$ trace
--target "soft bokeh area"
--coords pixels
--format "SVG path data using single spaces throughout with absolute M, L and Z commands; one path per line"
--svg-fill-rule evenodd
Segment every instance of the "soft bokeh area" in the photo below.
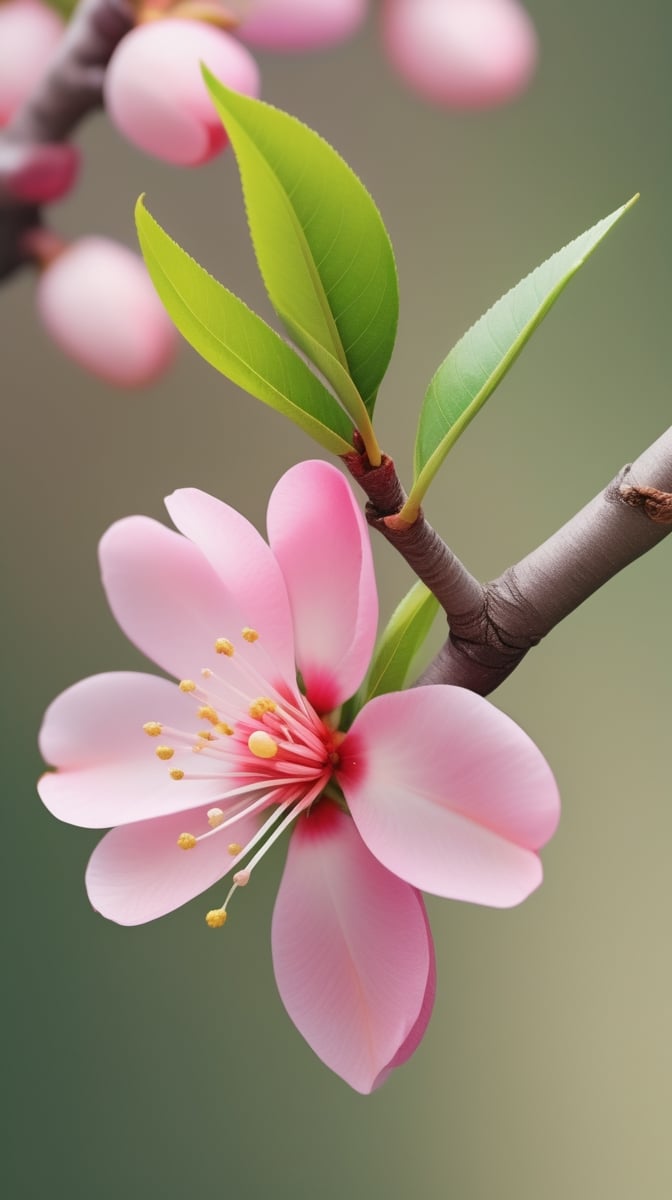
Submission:
M 162 517 L 162 496 L 184 484 L 211 490 L 263 525 L 267 496 L 282 470 L 317 451 L 303 434 L 229 385 L 185 348 L 174 373 L 148 392 L 120 393 L 90 378 L 61 357 L 33 321 L 33 280 L 26 274 L 0 293 L 4 441 L 3 492 L 5 899 L 6 1088 L 10 1200 L 57 1196 L 72 1200 L 266 1198 L 474 1200 L 666 1199 L 671 1195 L 672 1015 L 670 698 L 672 540 L 632 567 L 564 623 L 493 698 L 537 740 L 557 774 L 565 805 L 559 833 L 543 854 L 547 881 L 523 907 L 507 913 L 430 900 L 440 981 L 434 1018 L 416 1057 L 371 1098 L 357 1096 L 316 1059 L 286 1017 L 276 993 L 270 961 L 270 915 L 283 855 L 278 852 L 234 905 L 226 930 L 214 934 L 203 922 L 208 897 L 146 928 L 120 929 L 90 911 L 82 876 L 97 834 L 60 825 L 43 810 L 33 787 L 41 768 L 35 737 L 44 708 L 56 693 L 85 674 L 145 665 L 113 624 L 99 584 L 95 544 L 111 521 L 136 511 Z M 431 109 L 403 89 L 383 62 L 373 30 L 341 49 L 309 56 L 262 56 L 263 95 L 307 120 L 339 148 L 376 196 L 396 248 L 403 297 L 398 345 L 379 402 L 380 439 L 409 480 L 415 417 L 427 381 L 455 339 L 494 299 L 551 252 L 640 190 L 643 198 L 572 284 L 488 407 L 462 439 L 428 497 L 427 514 L 479 576 L 491 577 L 544 538 L 669 424 L 669 282 L 672 271 L 670 108 L 672 12 L 666 0 L 528 0 L 542 47 L 539 71 L 527 95 L 499 111 L 455 115 Z M 231 288 L 268 314 L 246 235 L 236 167 L 231 155 L 198 171 L 179 170 L 151 162 L 124 144 L 100 116 L 81 131 L 86 163 L 78 194 L 53 213 L 62 231 L 113 235 L 133 244 L 132 208 L 139 191 L 166 228 Z M 411 582 L 406 568 L 382 542 L 375 547 L 385 613 Z

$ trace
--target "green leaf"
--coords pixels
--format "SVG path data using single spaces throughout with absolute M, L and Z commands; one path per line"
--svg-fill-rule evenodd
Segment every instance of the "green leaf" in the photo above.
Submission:
M 294 341 L 326 377 L 362 434 L 392 352 L 398 317 L 398 286 L 392 247 L 378 210 L 360 180 L 327 142 L 297 119 L 265 103 L 228 90 L 204 69 L 205 80 L 231 141 L 239 166 L 250 230 L 260 269 L 271 301 Z
M 200 355 L 229 379 L 260 400 L 287 416 L 326 449 L 339 456 L 351 452 L 353 429 L 347 417 L 334 398 L 293 349 L 255 313 L 211 276 L 170 238 L 145 208 L 141 197 L 136 206 L 136 220 L 140 244 L 147 268 L 165 308 L 178 329 Z
M 616 223 L 632 206 L 639 197 L 634 198 L 555 254 L 512 289 L 475 323 L 450 352 L 433 377 L 423 401 L 415 447 L 415 481 L 403 514 L 411 518 L 449 450 L 497 386 L 567 284 Z
M 439 606 L 437 599 L 422 582 L 417 582 L 398 605 L 378 641 L 364 688 L 364 702 L 379 694 L 400 690 L 404 685 L 412 660 L 429 633 Z

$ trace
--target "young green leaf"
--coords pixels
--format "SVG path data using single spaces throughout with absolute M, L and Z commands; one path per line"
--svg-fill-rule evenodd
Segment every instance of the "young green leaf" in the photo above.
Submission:
M 632 206 L 639 197 L 634 198 L 555 254 L 520 282 L 479 319 L 454 347 L 432 378 L 424 399 L 417 433 L 415 453 L 415 481 L 404 510 L 404 516 L 412 519 L 446 455 L 463 431 L 495 389 L 567 284 L 616 223 Z
M 364 685 L 363 703 L 378 695 L 403 688 L 412 660 L 429 633 L 439 606 L 437 599 L 422 582 L 417 581 L 398 605 L 378 641 L 368 675 Z
M 293 349 L 255 313 L 211 276 L 171 239 L 148 212 L 141 197 L 136 206 L 136 221 L 140 244 L 147 268 L 165 308 L 178 329 L 202 357 L 232 381 L 260 400 L 287 416 L 325 448 L 338 456 L 351 452 L 353 429 L 347 417 L 334 398 Z
M 251 234 L 259 265 L 270 299 L 294 341 L 327 378 L 363 436 L 375 402 L 377 391 L 390 359 L 398 320 L 398 286 L 392 246 L 377 208 L 357 176 L 326 141 L 295 118 L 267 104 L 228 90 L 204 69 L 204 76 L 214 103 L 224 123 L 238 161 Z

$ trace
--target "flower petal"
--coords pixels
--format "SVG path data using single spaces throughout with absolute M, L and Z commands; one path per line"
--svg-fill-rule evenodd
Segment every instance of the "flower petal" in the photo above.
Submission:
M 359 714 L 342 746 L 339 779 L 358 829 L 370 850 L 390 870 L 418 888 L 443 896 L 505 908 L 520 902 L 541 883 L 542 869 L 534 850 L 545 843 L 557 827 L 559 802 L 555 780 L 539 749 L 513 721 L 481 697 L 464 689 L 447 686 L 431 686 L 376 697 Z
M 234 641 L 243 626 L 254 628 L 260 636 L 251 656 L 255 661 L 266 655 L 275 666 L 270 680 L 277 685 L 278 677 L 295 692 L 295 672 L 292 619 L 286 587 L 281 570 L 270 548 L 252 524 L 232 508 L 215 498 L 196 489 L 180 489 L 166 499 L 166 507 L 177 528 L 196 545 L 217 575 L 226 594 L 229 607 L 233 606 L 240 615 L 240 623 L 230 629 L 222 628 L 220 633 Z M 243 643 L 243 650 L 251 649 Z M 220 622 L 226 620 L 223 612 Z
M 422 1005 L 417 1020 L 395 1056 L 377 1078 L 374 1087 L 381 1086 L 394 1068 L 403 1065 L 413 1054 L 423 1038 L 432 1014 L 436 991 L 436 964 L 433 939 L 422 896 L 416 891 L 416 895 L 423 914 L 425 925 L 430 956 L 430 966 Z
M 86 886 L 92 906 L 104 916 L 123 925 L 137 925 L 164 915 L 197 896 L 227 874 L 242 858 L 245 851 L 233 858 L 228 852 L 227 845 L 235 841 L 244 847 L 258 829 L 258 820 L 248 817 L 197 844 L 193 849 L 184 851 L 176 844 L 181 832 L 207 832 L 206 812 L 182 812 L 114 829 L 103 838 L 91 855 L 86 874 Z
M 348 815 L 324 800 L 299 821 L 291 839 L 286 866 L 274 910 L 272 934 L 274 968 L 280 995 L 292 1020 L 319 1058 L 358 1091 L 368 1093 L 377 1085 L 400 1055 L 424 1028 L 428 1014 L 427 993 L 432 991 L 433 957 L 424 908 L 416 892 L 385 870 L 367 850 Z
M 96 675 L 77 683 L 54 700 L 46 712 L 40 736 L 40 748 L 44 759 L 60 771 L 45 774 L 38 783 L 39 794 L 48 809 L 63 821 L 93 828 L 124 824 L 215 803 L 226 785 L 225 780 L 172 780 L 168 770 L 182 760 L 176 755 L 169 764 L 158 760 L 154 752 L 157 744 L 142 731 L 144 722 L 156 720 L 178 728 L 192 716 L 189 698 L 183 695 L 173 683 L 155 676 L 129 672 Z M 193 769 L 195 758 L 188 750 L 183 757 Z
M 215 660 L 214 641 L 221 636 L 230 637 L 229 629 L 239 631 L 244 620 L 217 575 L 197 546 L 149 517 L 135 516 L 119 521 L 108 530 L 101 540 L 99 551 L 103 582 L 113 614 L 129 639 L 162 668 L 178 677 L 189 677 Z
M 336 468 L 319 460 L 299 464 L 282 477 L 270 497 L 267 520 L 270 545 L 282 568 L 289 593 L 294 622 L 297 665 L 305 682 L 308 697 L 319 712 L 330 712 L 356 691 L 368 666 L 376 635 L 378 605 L 368 529 L 345 478 Z

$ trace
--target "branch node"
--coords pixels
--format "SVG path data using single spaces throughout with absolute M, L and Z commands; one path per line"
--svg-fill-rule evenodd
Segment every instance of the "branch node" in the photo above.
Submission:
M 387 529 L 395 533 L 405 533 L 414 525 L 421 515 L 421 511 L 419 511 L 415 521 L 411 522 L 402 517 L 399 513 L 390 514 L 382 518 L 382 522 Z
M 656 524 L 665 525 L 672 525 L 672 493 L 662 491 L 653 487 L 643 486 L 622 486 L 619 490 L 622 501 L 632 507 L 640 509 L 646 517 Z

